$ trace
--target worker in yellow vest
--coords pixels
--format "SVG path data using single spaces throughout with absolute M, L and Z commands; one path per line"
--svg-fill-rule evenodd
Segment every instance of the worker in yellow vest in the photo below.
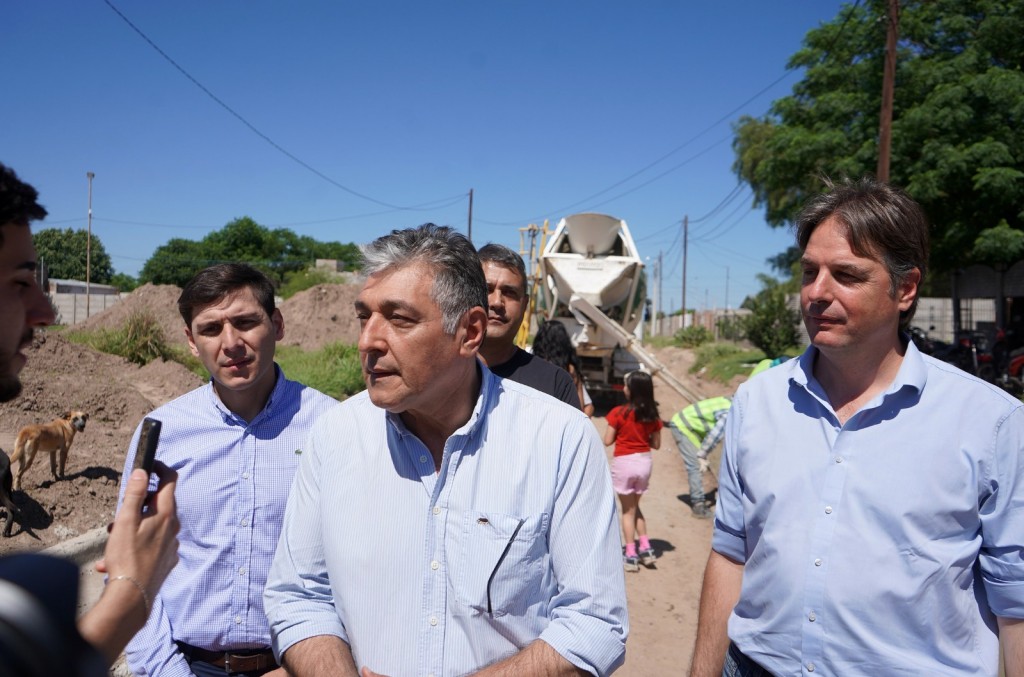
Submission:
M 691 404 L 675 414 L 667 425 L 674 438 L 678 449 L 683 458 L 688 475 L 692 513 L 696 518 L 707 519 L 712 517 L 711 509 L 706 500 L 703 489 L 702 474 L 710 467 L 706 456 L 723 437 L 728 414 L 731 404 L 731 397 L 714 397 Z

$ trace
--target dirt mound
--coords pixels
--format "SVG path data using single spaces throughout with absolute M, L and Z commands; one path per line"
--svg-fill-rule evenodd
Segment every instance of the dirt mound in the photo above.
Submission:
M 147 312 L 154 316 L 163 330 L 168 341 L 174 344 L 188 345 L 183 329 L 184 324 L 177 308 L 177 300 L 181 293 L 181 289 L 174 285 L 154 285 L 148 283 L 123 296 L 121 301 L 100 313 L 96 314 L 75 327 L 84 330 L 119 329 L 131 315 L 138 312 Z
M 118 357 L 104 354 L 68 341 L 57 333 L 40 332 L 39 340 L 27 352 L 29 359 L 21 377 L 24 387 L 22 395 L 10 402 L 0 404 L 0 447 L 12 454 L 17 432 L 26 424 L 47 422 L 72 409 L 81 409 L 91 416 L 84 431 L 76 435 L 69 454 L 65 480 L 51 480 L 48 455 L 38 456 L 25 476 L 23 490 L 14 492 L 14 500 L 24 516 L 13 537 L 0 540 L 0 554 L 18 550 L 35 550 L 49 546 L 108 523 L 113 515 L 125 453 L 136 424 L 155 406 L 197 387 L 203 380 L 177 363 L 154 362 L 142 369 Z
M 340 284 L 327 284 L 316 286 L 296 294 L 280 304 L 280 309 L 284 319 L 285 329 L 283 344 L 301 346 L 307 350 L 316 350 L 332 342 L 354 343 L 358 340 L 359 324 L 354 312 L 353 303 L 360 289 L 360 285 Z

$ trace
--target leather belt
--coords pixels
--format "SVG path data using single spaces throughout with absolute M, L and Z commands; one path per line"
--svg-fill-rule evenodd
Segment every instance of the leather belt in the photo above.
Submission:
M 267 671 L 279 667 L 271 649 L 249 649 L 230 651 L 212 651 L 193 646 L 183 642 L 176 642 L 180 649 L 189 662 L 196 660 L 207 663 L 219 668 L 224 668 L 225 674 Z

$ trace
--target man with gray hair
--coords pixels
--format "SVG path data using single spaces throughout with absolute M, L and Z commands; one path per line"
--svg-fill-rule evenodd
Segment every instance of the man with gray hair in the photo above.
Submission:
M 1024 405 L 1001 390 L 918 351 L 905 333 L 915 309 L 928 258 L 928 226 L 922 209 L 901 190 L 867 179 L 835 185 L 809 203 L 796 222 L 802 269 L 801 308 L 811 345 L 803 354 L 740 385 L 728 418 L 712 547 L 705 572 L 691 676 L 744 675 L 997 675 L 999 640 L 1003 643 L 1006 675 L 1024 675 L 1024 470 Z
M 494 374 L 537 389 L 573 406 L 580 407 L 578 389 L 569 372 L 533 355 L 517 346 L 515 342 L 529 303 L 525 265 L 520 255 L 506 246 L 489 242 L 478 251 L 487 285 L 487 331 L 479 355 Z
M 624 585 L 614 499 L 603 448 L 591 423 L 581 412 L 519 384 L 495 377 L 477 357 L 487 326 L 487 289 L 479 259 L 468 239 L 450 229 L 430 224 L 381 237 L 363 249 L 366 281 L 354 305 L 361 327 L 358 345 L 367 388 L 321 418 L 308 437 L 290 497 L 281 538 L 264 595 L 276 652 L 290 675 L 531 675 L 609 674 L 622 664 L 627 627 Z

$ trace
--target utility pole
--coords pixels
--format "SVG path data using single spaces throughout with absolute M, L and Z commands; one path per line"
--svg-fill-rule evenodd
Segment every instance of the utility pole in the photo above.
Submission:
M 725 309 L 728 313 L 729 307 L 729 293 L 730 271 L 729 266 L 726 266 L 726 274 L 725 297 Z
M 469 191 L 468 218 L 467 238 L 472 242 L 472 225 L 473 203 L 473 191 L 472 187 Z
M 681 300 L 682 318 L 682 328 L 686 328 L 686 295 L 687 273 L 688 237 L 688 215 L 684 215 L 683 222 L 683 255 L 682 259 L 683 263 L 682 276 L 682 296 Z
M 899 31 L 899 0 L 887 0 L 887 8 L 888 22 L 886 48 L 884 64 L 879 134 L 879 152 L 876 176 L 879 181 L 888 181 L 890 174 L 890 166 L 894 88 L 897 55 L 896 51 Z
M 657 290 L 658 294 L 657 298 L 658 300 L 658 308 L 664 314 L 663 308 L 664 308 L 662 293 L 663 287 L 662 283 L 663 279 L 663 253 L 659 250 L 658 265 L 658 288 Z M 660 321 L 659 323 L 659 329 L 660 327 Z
M 87 238 L 86 280 L 86 319 L 90 318 L 90 309 L 91 291 L 90 287 L 91 267 L 91 232 L 92 210 L 92 181 L 95 175 L 91 172 L 87 172 L 88 186 L 88 215 Z

